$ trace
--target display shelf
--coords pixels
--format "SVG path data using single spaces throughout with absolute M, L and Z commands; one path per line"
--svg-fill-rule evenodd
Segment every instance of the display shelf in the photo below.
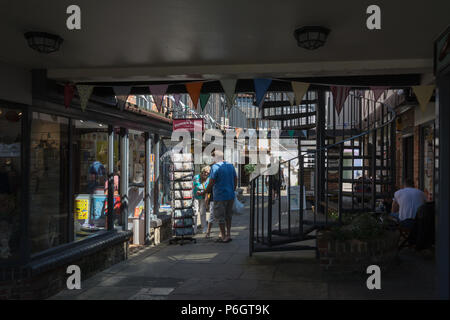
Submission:
M 174 209 L 172 213 L 172 225 L 173 237 L 169 242 L 170 244 L 177 243 L 183 245 L 184 241 L 190 241 L 196 243 L 196 239 L 193 238 L 194 234 L 194 223 L 195 223 L 193 207 L 193 199 L 194 201 L 193 190 L 194 166 L 191 154 L 173 154 L 171 158 L 172 162 L 170 166 L 172 205 Z

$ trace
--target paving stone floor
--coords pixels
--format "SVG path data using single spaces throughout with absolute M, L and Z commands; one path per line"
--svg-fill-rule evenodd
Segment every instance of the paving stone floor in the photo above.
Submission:
M 181 245 L 163 243 L 155 247 L 148 247 L 126 260 L 83 281 L 81 290 L 65 290 L 49 299 L 87 299 L 150 300 L 177 299 L 181 300 L 262 299 L 427 299 L 435 297 L 434 261 L 407 250 L 402 251 L 398 265 L 382 276 L 382 290 L 368 290 L 366 286 L 366 278 L 360 276 L 344 277 L 331 277 L 321 272 L 313 251 L 256 253 L 250 258 L 248 254 L 248 231 L 249 217 L 248 210 L 245 214 L 233 217 L 232 237 L 233 241 L 225 244 L 213 242 L 218 235 L 218 228 L 213 228 L 213 239 L 205 239 L 202 234 L 196 235 L 197 243 Z

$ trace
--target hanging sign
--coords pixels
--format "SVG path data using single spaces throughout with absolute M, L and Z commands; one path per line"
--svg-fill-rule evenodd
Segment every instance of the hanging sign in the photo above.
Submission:
M 186 130 L 189 132 L 201 132 L 204 130 L 204 126 L 203 119 L 173 119 L 173 131 L 182 130 Z
M 434 72 L 437 77 L 445 69 L 450 66 L 450 25 L 437 39 L 434 44 Z

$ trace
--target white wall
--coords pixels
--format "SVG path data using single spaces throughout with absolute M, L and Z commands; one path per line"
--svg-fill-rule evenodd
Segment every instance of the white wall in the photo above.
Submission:
M 0 62 L 0 99 L 9 101 L 31 105 L 32 103 L 32 88 L 31 71 L 6 64 Z

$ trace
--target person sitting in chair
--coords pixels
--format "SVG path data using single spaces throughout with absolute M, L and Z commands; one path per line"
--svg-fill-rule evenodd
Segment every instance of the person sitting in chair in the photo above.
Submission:
M 403 184 L 403 188 L 395 192 L 393 201 L 392 206 L 392 211 L 391 215 L 398 220 L 400 225 L 408 228 L 411 228 L 414 222 L 418 208 L 424 204 L 426 200 L 425 194 L 421 190 L 414 188 L 413 182 L 409 179 L 405 179 Z

